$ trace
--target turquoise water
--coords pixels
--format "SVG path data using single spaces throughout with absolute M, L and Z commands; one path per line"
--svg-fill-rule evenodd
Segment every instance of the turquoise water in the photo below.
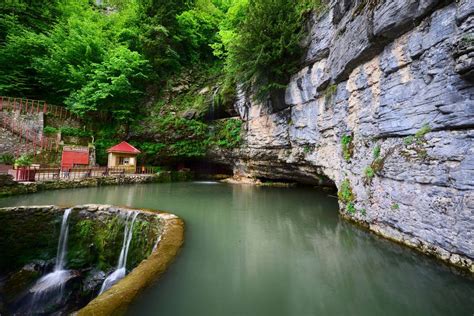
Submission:
M 161 280 L 142 294 L 129 311 L 129 315 L 344 315 L 474 315 L 474 282 L 451 272 L 436 261 L 377 237 L 338 218 L 337 199 L 311 188 L 269 188 L 196 182 L 106 187 L 42 192 L 37 194 L 0 199 L 0 206 L 57 204 L 64 205 L 99 203 L 166 210 L 176 214 L 185 220 L 186 228 L 185 244 L 179 256 Z

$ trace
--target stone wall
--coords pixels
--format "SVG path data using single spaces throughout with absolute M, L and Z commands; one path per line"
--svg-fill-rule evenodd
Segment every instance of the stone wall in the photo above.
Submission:
M 9 154 L 13 155 L 18 152 L 20 154 L 24 154 L 31 153 L 31 147 L 29 144 L 25 143 L 20 144 L 20 140 L 19 136 L 14 134 L 9 130 L 0 127 L 0 155 Z
M 274 106 L 270 102 L 258 103 L 242 91 L 235 106 L 245 123 L 245 146 L 230 153 L 215 153 L 215 160 L 225 161 L 232 157 L 236 174 L 252 177 L 294 180 L 319 184 L 322 175 L 334 181 L 341 194 L 341 212 L 346 217 L 364 224 L 375 232 L 435 256 L 462 268 L 474 270 L 474 107 L 473 60 L 474 2 L 468 0 L 452 1 L 431 0 L 427 1 L 378 1 L 374 8 L 365 1 L 331 1 L 327 12 L 313 17 L 307 53 L 302 69 L 293 76 L 286 90 L 286 107 Z
M 20 110 L 14 111 L 4 110 L 0 112 L 0 119 L 3 123 L 4 118 L 9 121 L 13 121 L 15 127 L 21 127 L 35 133 L 37 138 L 41 138 L 43 133 L 44 123 L 44 115 L 42 112 L 36 113 L 20 113 Z
M 20 113 L 20 111 L 14 111 L 4 110 L 0 112 L 0 126 L 4 126 L 4 120 L 7 120 L 9 127 L 12 123 L 17 128 L 21 128 L 23 134 L 26 129 L 30 132 L 29 137 L 37 139 L 41 139 L 43 134 L 44 122 L 44 115 L 42 112 L 38 113 Z M 20 140 L 19 136 L 15 134 L 8 128 L 7 129 L 0 127 L 0 155 L 8 153 L 13 154 L 17 153 L 22 154 L 31 153 L 31 147 L 26 144 L 20 145 Z M 25 143 L 24 139 L 21 143 Z
M 56 257 L 61 222 L 64 209 L 52 206 L 38 207 L 16 207 L 0 209 L 0 220 L 3 224 L 0 230 L 0 251 L 2 255 L 0 262 L 0 272 L 11 272 L 35 260 L 49 260 Z M 125 218 L 126 213 L 110 206 L 77 206 L 73 208 L 69 221 L 68 258 L 68 269 L 83 269 L 92 265 L 99 266 L 103 269 L 109 269 L 116 266 L 122 243 Z M 139 228 L 131 245 L 130 253 L 129 268 L 134 267 L 151 253 L 155 242 L 162 231 L 162 225 L 159 218 L 148 213 L 138 215 L 135 228 Z M 145 226 L 144 221 L 148 222 Z
M 143 175 L 130 174 L 102 177 L 89 178 L 70 180 L 63 179 L 59 180 L 42 181 L 27 183 L 10 182 L 11 177 L 6 175 L 0 175 L 0 197 L 23 194 L 33 193 L 48 190 L 67 189 L 87 187 L 94 187 L 108 185 L 135 184 L 148 183 L 157 183 L 179 181 L 188 181 L 193 179 L 195 175 L 191 172 L 183 171 L 169 172 L 171 171 L 166 171 L 155 174 Z

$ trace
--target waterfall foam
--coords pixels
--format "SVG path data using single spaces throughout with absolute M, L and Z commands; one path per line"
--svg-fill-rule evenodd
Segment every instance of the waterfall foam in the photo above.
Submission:
M 64 269 L 66 263 L 67 245 L 69 229 L 69 216 L 71 212 L 71 209 L 66 209 L 63 216 L 58 244 L 58 247 L 54 271 L 40 278 L 32 287 L 29 291 L 31 298 L 29 306 L 31 311 L 35 311 L 38 307 L 52 304 L 59 304 L 63 297 L 64 287 L 68 280 L 72 279 L 73 275 L 70 271 Z
M 126 275 L 126 266 L 128 253 L 130 245 L 133 235 L 133 227 L 139 212 L 131 212 L 126 215 L 124 233 L 124 237 L 122 246 L 116 270 L 107 277 L 101 287 L 99 294 L 100 295 L 120 280 Z

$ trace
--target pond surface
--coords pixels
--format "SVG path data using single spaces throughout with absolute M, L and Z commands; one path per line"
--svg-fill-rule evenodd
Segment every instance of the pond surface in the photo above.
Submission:
M 271 188 L 194 182 L 182 183 L 118 186 L 42 192 L 37 194 L 0 199 L 0 206 L 57 204 L 70 205 L 93 203 L 111 204 L 141 208 L 168 210 L 184 219 L 186 226 L 185 244 L 178 258 L 160 281 L 143 293 L 130 310 L 129 315 L 210 315 L 385 315 L 461 315 L 472 316 L 474 312 L 474 281 L 454 274 L 436 261 L 377 237 L 338 218 L 337 199 L 311 188 Z

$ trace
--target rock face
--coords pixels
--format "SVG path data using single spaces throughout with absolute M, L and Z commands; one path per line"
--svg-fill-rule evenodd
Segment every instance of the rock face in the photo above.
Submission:
M 246 146 L 233 152 L 234 172 L 239 175 L 259 178 L 295 180 L 318 184 L 323 176 L 331 179 L 339 189 L 341 214 L 364 224 L 374 231 L 473 272 L 474 246 L 474 105 L 473 63 L 474 5 L 470 0 L 450 1 L 431 0 L 355 1 L 332 1 L 325 13 L 313 18 L 309 45 L 303 68 L 293 76 L 286 90 L 286 109 L 274 110 L 270 102 L 258 104 L 241 91 L 236 107 L 244 122 Z

